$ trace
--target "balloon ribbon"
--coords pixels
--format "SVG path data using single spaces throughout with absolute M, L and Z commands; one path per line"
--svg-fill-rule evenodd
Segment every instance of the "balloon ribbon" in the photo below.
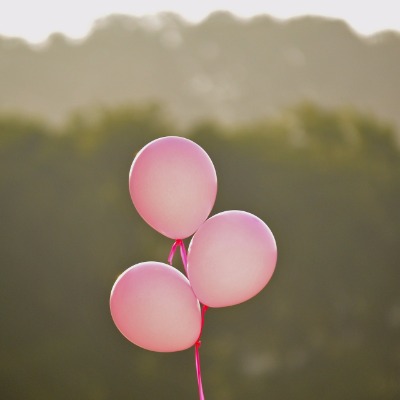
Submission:
M 195 359 L 196 371 L 198 386 L 199 396 L 200 400 L 205 400 L 202 383 L 201 367 L 200 362 L 200 351 L 199 351 L 201 344 L 201 337 L 203 329 L 204 324 L 205 314 L 209 306 L 203 305 L 201 313 L 201 328 L 199 336 L 195 344 Z M 187 266 L 187 255 L 185 246 L 183 240 L 177 239 L 172 246 L 168 259 L 169 264 L 172 265 L 173 258 L 176 251 L 179 246 L 180 251 L 182 262 L 187 276 L 188 275 Z
M 209 306 L 203 305 L 202 310 L 202 316 L 201 329 L 199 337 L 195 344 L 195 358 L 196 370 L 198 385 L 199 396 L 200 400 L 205 400 L 202 383 L 201 367 L 200 362 L 200 354 L 199 350 L 201 345 L 201 336 L 204 324 L 204 320 L 205 314 Z
M 187 268 L 187 255 L 185 247 L 183 240 L 179 239 L 177 239 L 172 246 L 168 259 L 169 264 L 172 265 L 172 261 L 177 248 L 179 247 L 180 249 L 181 257 L 182 261 L 186 274 L 187 275 L 188 275 Z

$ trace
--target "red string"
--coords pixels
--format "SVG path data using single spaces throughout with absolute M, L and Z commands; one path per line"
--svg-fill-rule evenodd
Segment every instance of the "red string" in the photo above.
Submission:
M 205 400 L 202 383 L 201 367 L 200 362 L 200 351 L 199 351 L 201 344 L 201 337 L 203 329 L 204 324 L 205 314 L 209 306 L 203 305 L 201 311 L 201 328 L 199 336 L 195 344 L 195 359 L 196 371 L 198 386 L 199 396 L 200 400 Z M 187 266 L 187 255 L 185 246 L 183 240 L 177 239 L 172 246 L 169 254 L 168 261 L 171 266 L 172 264 L 173 258 L 177 248 L 180 247 L 180 251 L 182 262 L 187 276 L 188 275 Z
M 201 400 L 205 400 L 202 383 L 201 369 L 200 360 L 200 356 L 199 349 L 201 345 L 201 341 L 199 339 L 195 344 L 195 358 L 196 370 L 198 385 L 199 399 Z
M 168 261 L 171 266 L 172 264 L 173 257 L 175 253 L 177 247 L 180 246 L 181 240 L 179 239 L 177 239 L 173 244 L 170 251 L 168 258 Z
M 180 247 L 181 258 L 187 276 L 187 255 L 185 247 L 183 240 L 179 239 L 177 239 L 172 246 L 169 254 L 168 261 L 171 266 L 172 264 L 173 258 L 177 248 Z
M 209 306 L 203 305 L 202 310 L 202 316 L 201 329 L 199 337 L 195 344 L 195 355 L 196 373 L 197 377 L 198 385 L 199 396 L 200 400 L 205 400 L 202 383 L 201 367 L 200 362 L 200 351 L 199 351 L 201 344 L 201 337 L 204 324 L 205 314 Z
M 187 266 L 187 255 L 185 246 L 183 241 L 181 241 L 180 250 L 182 262 L 183 263 L 186 274 L 187 275 L 188 275 Z

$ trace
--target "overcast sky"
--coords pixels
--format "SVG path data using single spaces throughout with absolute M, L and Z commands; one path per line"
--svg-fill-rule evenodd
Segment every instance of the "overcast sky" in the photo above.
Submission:
M 319 15 L 346 20 L 357 32 L 368 35 L 378 31 L 390 29 L 400 31 L 400 0 L 265 0 L 112 0 L 0 0 L 0 35 L 22 37 L 31 42 L 36 43 L 44 41 L 52 32 L 61 32 L 73 38 L 78 38 L 87 34 L 95 20 L 113 13 L 121 13 L 139 16 L 165 11 L 170 11 L 178 13 L 188 20 L 197 22 L 203 19 L 211 12 L 217 10 L 228 10 L 241 17 L 250 17 L 259 13 L 268 14 L 281 19 L 302 15 Z

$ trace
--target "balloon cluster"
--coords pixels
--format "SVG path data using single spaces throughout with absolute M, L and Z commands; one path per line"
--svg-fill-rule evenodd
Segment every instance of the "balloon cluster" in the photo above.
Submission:
M 111 315 L 118 329 L 128 340 L 147 350 L 162 352 L 180 351 L 195 346 L 200 399 L 203 399 L 198 351 L 205 310 L 209 307 L 225 307 L 241 303 L 253 297 L 263 289 L 273 274 L 277 258 L 277 250 L 274 236 L 266 224 L 256 216 L 243 211 L 225 211 L 207 219 L 215 202 L 217 190 L 217 179 L 214 165 L 205 151 L 193 141 L 180 137 L 170 136 L 155 140 L 146 145 L 136 156 L 132 164 L 129 176 L 129 189 L 134 206 L 143 219 L 154 229 L 174 241 L 169 258 L 170 264 L 175 251 L 179 247 L 187 276 L 168 264 L 153 261 L 140 263 L 129 268 L 118 277 L 111 291 L 110 303 Z M 182 240 L 193 235 L 187 253 Z

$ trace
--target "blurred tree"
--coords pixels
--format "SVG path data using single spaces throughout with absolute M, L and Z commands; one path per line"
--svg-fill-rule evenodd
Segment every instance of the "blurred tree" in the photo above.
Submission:
M 213 213 L 227 209 L 243 209 L 256 214 L 266 221 L 276 236 L 279 252 L 279 260 L 275 275 L 268 287 L 254 299 L 236 307 L 209 310 L 205 326 L 202 356 L 206 397 L 230 400 L 245 398 L 258 399 L 369 399 L 392 400 L 400 397 L 400 302 L 398 256 L 400 181 L 400 153 L 395 141 L 395 132 L 383 122 L 351 110 L 329 110 L 307 103 L 287 111 L 279 117 L 230 128 L 211 121 L 198 123 L 186 132 L 179 132 L 158 106 L 126 107 L 74 114 L 61 130 L 22 116 L 0 116 L 0 217 L 1 247 L 0 292 L 1 300 L 0 397 L 9 400 L 187 398 L 197 398 L 193 356 L 191 351 L 174 354 L 156 354 L 139 349 L 122 338 L 113 325 L 108 310 L 109 293 L 116 276 L 132 264 L 151 259 L 165 261 L 172 242 L 155 232 L 140 219 L 130 201 L 127 185 L 129 167 L 136 153 L 148 142 L 160 136 L 184 134 L 203 146 L 215 163 L 219 181 L 218 199 Z

